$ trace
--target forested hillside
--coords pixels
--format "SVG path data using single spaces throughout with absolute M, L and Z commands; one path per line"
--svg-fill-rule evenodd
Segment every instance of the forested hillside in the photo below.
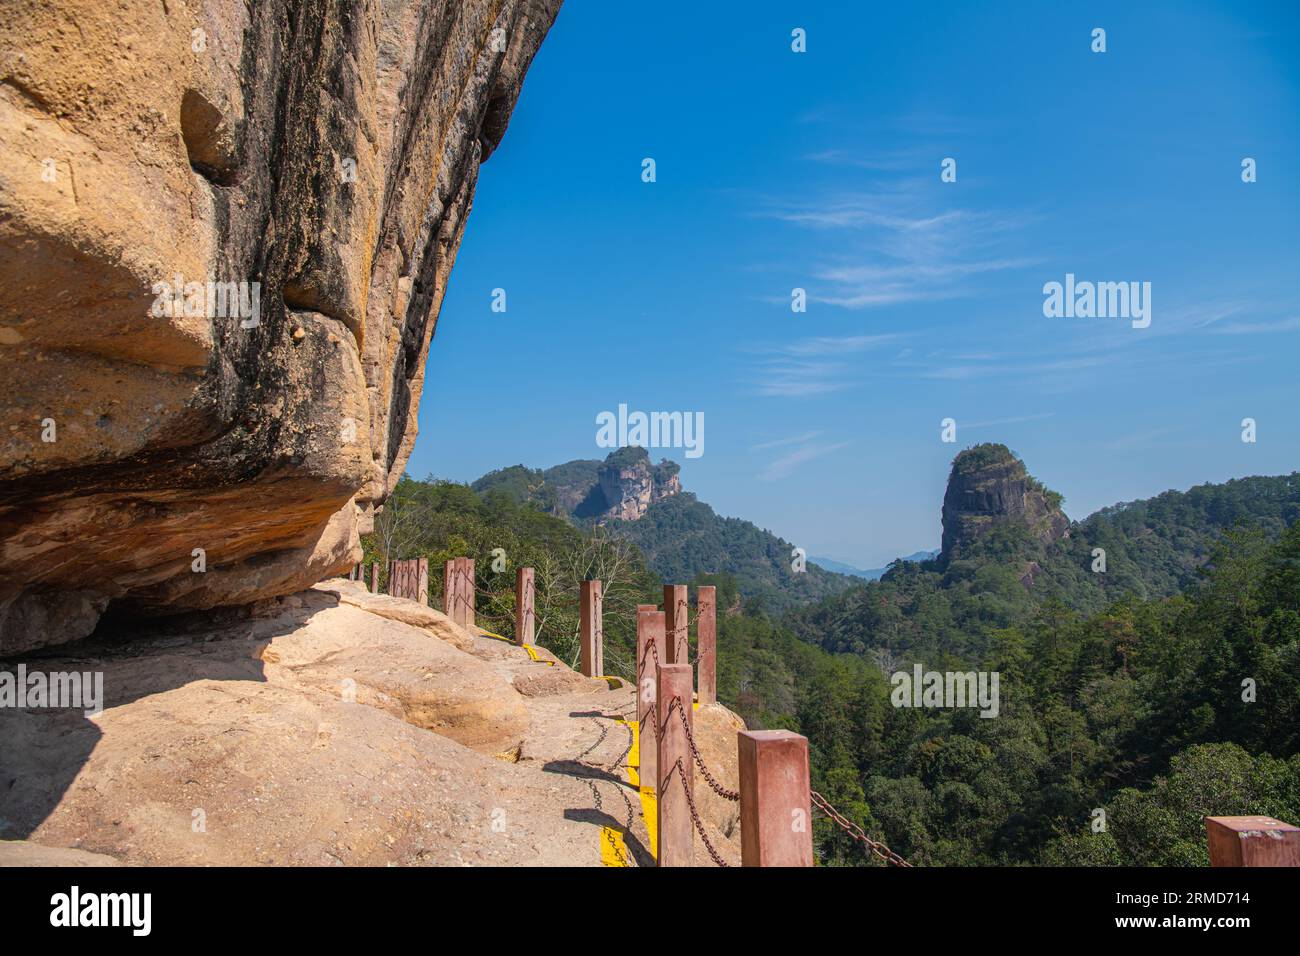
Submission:
M 515 566 L 538 567 L 539 641 L 565 659 L 577 660 L 577 581 L 588 576 L 605 580 L 607 669 L 630 677 L 636 603 L 659 603 L 662 580 L 719 586 L 719 697 L 754 727 L 788 727 L 810 738 L 814 786 L 873 835 L 917 864 L 1205 864 L 1203 814 L 1257 813 L 1300 819 L 1300 537 L 1293 475 L 1208 486 L 1108 510 L 1072 526 L 1069 537 L 1045 545 L 1013 522 L 993 527 L 946 562 L 896 563 L 884 578 L 787 614 L 748 598 L 736 573 L 659 575 L 636 546 L 612 527 L 577 527 L 499 489 L 484 495 L 458 484 L 403 480 L 367 544 L 368 552 L 443 559 L 463 553 L 477 558 L 480 620 L 501 633 L 509 633 Z M 919 662 L 929 669 L 998 671 L 1001 703 L 996 720 L 971 709 L 914 709 L 891 706 L 889 675 Z M 726 546 L 712 529 L 723 520 L 685 494 L 661 503 L 666 519 L 646 524 L 648 545 L 681 533 L 724 568 Z M 858 847 L 820 820 L 815 829 L 818 858 L 826 864 L 873 865 Z M 1094 543 L 1142 586 L 1123 596 L 1117 580 L 1090 570 Z M 1028 587 L 1022 579 L 1026 565 L 1038 566 Z M 497 548 L 504 549 L 502 571 L 492 569 Z M 728 528 L 742 539 L 750 525 Z M 1092 831 L 1102 810 L 1106 828 Z
M 856 579 L 828 571 L 807 561 L 802 571 L 794 571 L 794 545 L 746 520 L 722 517 L 692 494 L 685 492 L 652 505 L 639 520 L 612 523 L 609 530 L 632 541 L 644 553 L 648 566 L 667 581 L 686 581 L 707 573 L 727 573 L 733 577 L 740 594 L 751 608 L 761 607 L 777 611 L 844 591 Z
M 1275 477 L 1255 477 L 1165 493 L 1153 499 L 1108 508 L 1071 525 L 1067 536 L 1045 545 L 1025 523 L 1001 522 L 954 554 L 919 563 L 895 562 L 880 581 L 860 583 L 821 603 L 792 611 L 788 621 L 801 637 L 832 651 L 934 661 L 962 661 L 985 657 L 998 630 L 1026 623 L 1043 603 L 1054 600 L 1078 613 L 1097 613 L 1125 598 L 1156 599 L 1176 595 L 1198 580 L 1199 571 L 1228 532 L 1235 527 L 1252 527 L 1271 538 L 1300 517 L 1300 474 Z M 1096 549 L 1105 551 L 1102 571 Z
M 724 572 L 733 575 L 741 595 L 750 606 L 781 610 L 838 593 L 854 583 L 854 578 L 827 570 L 806 560 L 796 565 L 793 544 L 746 520 L 722 517 L 694 495 L 680 490 L 677 464 L 666 459 L 653 466 L 644 448 L 618 448 L 603 461 L 575 460 L 544 470 L 517 465 L 493 471 L 473 482 L 472 489 L 480 494 L 499 493 L 518 505 L 528 505 L 588 529 L 600 525 L 637 545 L 650 569 L 665 581 L 688 581 L 700 574 Z
M 1187 596 L 1150 602 L 1131 599 L 1088 617 L 1049 599 L 1019 625 L 992 630 L 986 655 L 959 664 L 953 657 L 923 659 L 926 668 L 978 668 L 1000 673 L 1000 713 L 986 720 L 970 709 L 900 709 L 890 706 L 883 671 L 865 675 L 848 668 L 800 687 L 795 704 L 798 726 L 814 743 L 813 771 L 833 803 L 852 806 L 861 823 L 915 863 L 1206 864 L 1202 815 L 1261 813 L 1294 820 L 1300 812 L 1300 525 L 1270 544 L 1261 531 L 1230 534 L 1212 557 L 1208 574 Z M 836 839 L 822 846 L 827 858 L 855 860 L 857 852 Z M 902 657 L 879 659 L 885 671 L 909 664 Z M 1097 809 L 1104 812 L 1105 830 L 1092 832 Z

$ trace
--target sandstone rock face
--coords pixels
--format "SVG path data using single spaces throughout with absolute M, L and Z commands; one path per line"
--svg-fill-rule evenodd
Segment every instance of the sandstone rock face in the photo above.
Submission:
M 236 604 L 298 591 L 359 559 L 358 538 L 400 475 L 413 445 L 427 352 L 482 163 L 501 140 L 528 66 L 557 13 L 560 0 L 278 0 L 159 3 L 154 0 L 11 0 L 0 11 L 0 364 L 7 399 L 0 415 L 0 653 L 10 654 L 88 634 L 110 602 L 147 612 Z
M 942 507 L 942 537 L 941 560 L 946 561 L 977 543 L 995 527 L 1008 524 L 1023 526 L 1034 539 L 1046 545 L 1069 534 L 1069 520 L 1059 508 L 1059 499 L 1028 474 L 1024 465 L 1002 444 L 982 444 L 961 452 L 954 460 Z

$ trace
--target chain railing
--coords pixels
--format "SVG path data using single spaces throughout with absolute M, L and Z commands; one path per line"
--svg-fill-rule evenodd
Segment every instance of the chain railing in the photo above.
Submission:
M 687 720 L 683 703 L 681 697 L 674 697 L 669 706 L 669 716 L 675 710 L 678 715 L 687 739 L 689 749 L 696 765 L 712 790 L 724 799 L 733 802 L 739 802 L 740 798 L 739 792 L 729 790 L 722 786 L 711 773 L 706 765 L 700 752 L 689 721 Z
M 588 715 L 600 732 L 596 740 L 575 758 L 574 762 L 603 776 L 626 766 L 626 761 L 634 744 L 634 738 L 631 728 L 627 727 L 628 741 L 622 752 L 613 761 L 598 767 L 584 761 L 607 740 L 610 726 L 597 719 L 597 715 Z M 614 830 L 605 827 L 604 838 L 609 845 L 611 853 L 624 867 L 632 865 L 627 855 L 614 839 Z M 592 794 L 594 808 L 597 813 L 604 813 L 603 799 L 595 775 L 582 777 Z M 635 810 L 631 801 L 621 787 L 617 791 L 625 804 L 624 833 L 630 835 L 633 830 Z
M 689 812 L 692 822 L 713 862 L 720 867 L 726 868 L 728 865 L 713 845 L 709 838 L 695 803 L 691 789 L 687 784 L 685 773 L 680 757 L 670 770 L 668 775 L 662 778 L 661 791 L 665 788 L 674 772 L 681 781 Z
M 675 695 L 670 702 L 664 723 L 656 728 L 657 732 L 666 734 L 674 711 L 681 723 L 692 758 L 711 789 L 724 799 L 734 802 L 740 801 L 740 794 L 723 787 L 709 771 L 700 752 L 685 712 L 685 704 L 680 696 Z M 680 757 L 667 775 L 662 777 L 665 785 L 674 771 L 681 778 L 693 824 L 714 863 L 721 867 L 728 866 L 709 838 L 695 803 L 691 788 L 687 785 L 684 768 Z
M 814 806 L 845 832 L 868 848 L 870 852 L 888 864 L 906 868 L 912 868 L 912 864 L 880 842 L 872 840 L 857 824 L 843 816 L 817 791 L 813 790 L 810 795 Z
M 643 721 L 641 727 L 657 739 L 665 733 L 675 711 L 684 732 L 691 758 L 710 789 L 722 799 L 732 802 L 740 802 L 740 793 L 725 788 L 709 769 L 703 758 L 686 712 L 686 704 L 680 696 L 673 696 L 663 725 L 656 720 Z M 840 813 L 817 790 L 810 792 L 813 807 L 877 858 L 889 865 L 912 869 L 912 864 L 881 842 L 871 839 L 860 826 Z M 729 866 L 710 839 L 687 780 L 683 760 L 679 757 L 667 774 L 661 774 L 660 793 L 667 788 L 674 773 L 680 778 L 693 826 L 714 863 L 722 867 Z M 475 608 L 475 597 L 482 596 L 491 604 L 503 600 L 503 594 L 478 587 L 476 580 L 465 571 L 456 571 L 455 577 L 468 583 L 469 588 L 456 587 L 457 599 L 486 619 L 507 619 L 507 615 L 498 616 Z M 656 639 L 650 637 L 640 655 L 636 668 L 645 676 L 650 657 L 656 667 L 662 665 Z M 577 762 L 586 766 L 583 761 L 607 740 L 609 727 L 602 724 L 597 740 L 577 757 Z M 633 735 L 629 726 L 627 745 L 622 754 L 605 769 L 612 770 L 624 765 L 633 745 Z M 690 604 L 685 604 L 682 625 L 688 630 L 699 617 L 690 613 Z M 631 801 L 620 791 L 628 810 L 627 832 L 631 832 L 633 810 Z M 589 781 L 598 811 L 603 802 L 594 781 Z M 599 634 L 603 640 L 603 625 Z

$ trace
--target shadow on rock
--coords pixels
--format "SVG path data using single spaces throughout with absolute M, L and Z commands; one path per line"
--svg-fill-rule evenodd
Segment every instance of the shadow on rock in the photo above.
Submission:
M 16 675 L 21 664 L 27 674 L 62 674 L 103 675 L 103 709 L 110 709 L 199 681 L 265 681 L 262 653 L 272 639 L 300 628 L 315 612 L 338 605 L 336 594 L 310 591 L 248 607 L 162 618 L 139 618 L 109 613 L 89 638 L 0 662 L 0 671 Z M 101 740 L 102 733 L 94 717 L 86 717 L 85 707 L 0 707 L 0 839 L 26 840 L 57 807 Z M 163 741 L 151 759 L 161 759 Z

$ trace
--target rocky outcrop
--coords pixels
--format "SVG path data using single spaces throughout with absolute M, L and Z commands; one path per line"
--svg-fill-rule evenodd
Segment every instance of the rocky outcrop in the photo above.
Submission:
M 942 507 L 942 536 L 940 560 L 945 563 L 953 557 L 969 551 L 985 538 L 994 528 L 1010 525 L 1022 527 L 1032 539 L 1046 545 L 1069 534 L 1069 520 L 1060 509 L 1060 497 L 1028 474 L 1023 463 L 1002 444 L 981 444 L 963 451 L 954 458 Z
M 111 601 L 146 613 L 237 604 L 296 591 L 348 566 L 359 558 L 358 538 L 400 475 L 414 442 L 427 351 L 472 200 L 479 166 L 499 144 L 531 60 L 554 18 L 561 0 L 292 0 L 92 3 L 85 0 L 17 0 L 0 11 L 0 366 L 7 393 L 0 423 L 0 652 L 9 654 L 86 635 Z
M 680 465 L 665 458 L 652 466 L 647 450 L 639 446 L 624 446 L 610 453 L 604 460 L 577 459 L 543 470 L 517 465 L 493 471 L 473 482 L 472 488 L 480 494 L 503 493 L 518 503 L 527 503 L 558 517 L 603 523 L 610 520 L 636 520 L 644 515 L 649 506 L 681 493 Z
M 408 601 L 369 595 L 356 583 L 333 579 L 304 592 L 267 601 L 238 614 L 210 612 L 134 626 L 128 640 L 106 634 L 76 645 L 71 658 L 41 655 L 41 670 L 103 672 L 104 710 L 92 718 L 79 710 L 0 707 L 0 864 L 103 862 L 94 853 L 131 865 L 600 865 L 609 830 L 619 835 L 633 864 L 652 865 L 643 803 L 628 783 L 631 729 L 619 719 L 635 710 L 634 689 L 582 677 L 538 648 L 536 661 L 524 649 L 458 626 L 437 611 Z M 726 788 L 736 789 L 736 716 L 717 704 L 695 711 L 696 735 L 703 758 Z M 736 807 L 696 784 L 698 806 L 711 840 L 730 862 L 738 862 L 740 838 Z M 698 864 L 710 865 L 697 839 Z
M 599 520 L 621 520 L 632 521 L 641 518 L 652 504 L 681 492 L 679 473 L 681 467 L 665 458 L 658 466 L 652 466 L 647 451 L 639 447 L 626 447 L 611 453 L 598 471 L 599 490 L 604 502 L 604 509 Z

